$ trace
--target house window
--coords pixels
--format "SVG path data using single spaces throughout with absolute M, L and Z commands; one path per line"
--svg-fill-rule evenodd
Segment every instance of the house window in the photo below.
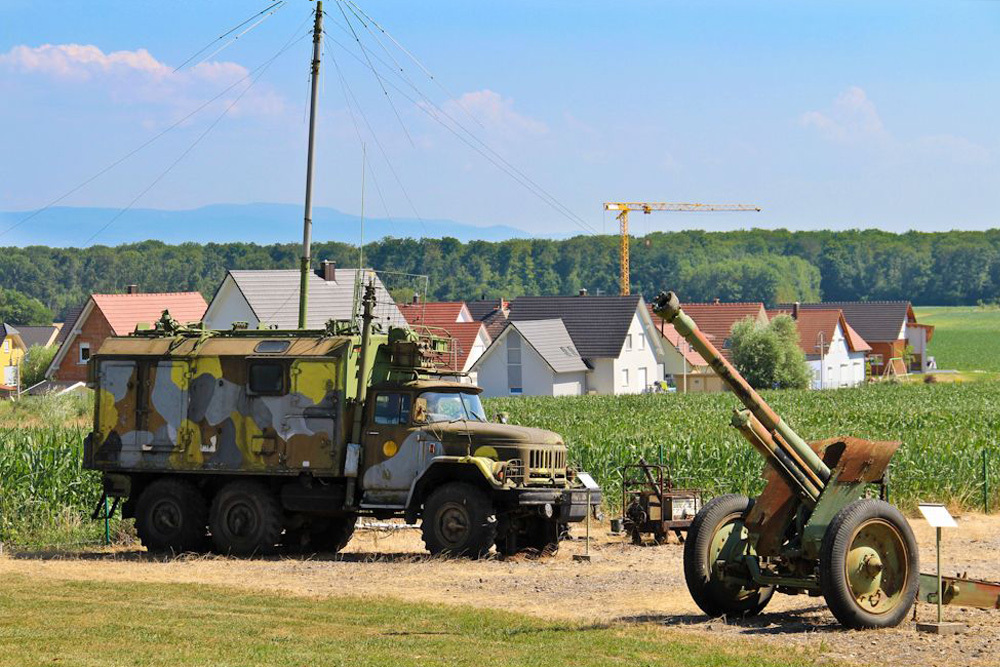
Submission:
M 869 356 L 870 363 L 874 366 L 881 366 L 883 363 L 883 354 L 873 354 Z
M 632 334 L 627 334 L 625 340 L 625 350 L 630 352 L 633 348 Z
M 375 405 L 375 415 L 374 420 L 376 424 L 383 425 L 390 425 L 405 424 L 409 423 L 410 409 L 410 394 L 386 393 L 377 395 Z
M 643 367 L 638 369 L 638 376 L 639 386 L 640 390 L 645 390 L 648 386 L 648 375 L 647 368 Z
M 79 353 L 78 364 L 85 364 L 89 361 L 90 357 L 90 343 L 80 343 L 79 348 Z
M 639 333 L 637 341 L 639 350 L 645 350 L 645 335 L 641 333 Z
M 522 374 L 521 341 L 520 337 L 516 332 L 512 332 L 507 338 L 507 363 L 508 385 L 511 394 L 518 394 L 522 393 Z
M 621 374 L 621 387 L 629 387 L 629 369 L 622 369 Z
M 8 340 L 4 340 L 3 343 L 3 351 L 5 354 L 10 352 L 10 341 Z

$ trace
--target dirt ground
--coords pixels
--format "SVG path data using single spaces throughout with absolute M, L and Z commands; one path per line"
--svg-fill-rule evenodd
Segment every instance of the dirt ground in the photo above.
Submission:
M 820 598 L 776 595 L 763 615 L 749 621 L 729 622 L 705 619 L 693 604 L 682 582 L 682 546 L 675 541 L 663 546 L 635 546 L 601 528 L 594 530 L 590 563 L 574 562 L 572 555 L 583 553 L 582 530 L 574 526 L 574 539 L 564 543 L 557 556 L 540 560 L 523 559 L 470 561 L 429 558 L 423 552 L 418 530 L 360 529 L 346 551 L 338 557 L 284 558 L 242 560 L 211 556 L 151 557 L 139 549 L 102 552 L 7 554 L 0 558 L 0 580 L 11 573 L 48 578 L 207 583 L 322 597 L 342 595 L 385 596 L 406 600 L 489 607 L 545 617 L 601 623 L 655 623 L 683 632 L 738 636 L 775 645 L 776 650 L 793 646 L 819 656 L 821 662 L 866 665 L 996 665 L 1000 654 L 1000 612 L 945 608 L 945 619 L 968 624 L 968 632 L 957 637 L 941 637 L 917 633 L 912 620 L 893 630 L 851 632 L 840 629 Z M 945 573 L 967 572 L 970 577 L 1000 581 L 1000 517 L 961 516 L 959 529 L 946 532 L 943 559 Z M 920 519 L 911 520 L 921 546 L 922 572 L 934 571 L 934 532 Z M 932 621 L 936 613 L 932 605 L 918 605 L 919 618 Z

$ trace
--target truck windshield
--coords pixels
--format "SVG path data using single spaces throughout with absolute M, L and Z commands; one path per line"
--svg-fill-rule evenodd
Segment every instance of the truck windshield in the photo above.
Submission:
M 485 413 L 478 394 L 463 392 L 424 392 L 420 396 L 426 403 L 426 421 L 430 423 L 464 420 L 486 422 Z

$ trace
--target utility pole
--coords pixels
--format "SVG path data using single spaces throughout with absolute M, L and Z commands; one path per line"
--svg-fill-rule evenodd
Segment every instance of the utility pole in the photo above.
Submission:
M 298 324 L 299 329 L 306 329 L 309 274 L 311 270 L 312 195 L 316 120 L 318 99 L 318 88 L 321 52 L 322 26 L 323 17 L 322 0 L 317 0 L 313 36 L 313 54 L 311 70 L 311 94 L 308 141 L 306 183 L 303 236 L 303 252 L 300 269 L 300 286 Z

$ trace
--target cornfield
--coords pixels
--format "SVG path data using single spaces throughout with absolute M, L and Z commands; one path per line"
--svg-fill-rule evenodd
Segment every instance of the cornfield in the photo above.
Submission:
M 75 427 L 53 426 L 49 427 L 0 428 L 0 542 L 26 545 L 43 545 L 55 543 L 91 541 L 99 537 L 104 528 L 88 519 L 100 495 L 100 478 L 97 472 L 82 470 L 82 444 L 84 429 Z
M 910 510 L 917 501 L 943 501 L 957 508 L 981 508 L 983 487 L 982 458 L 986 450 L 995 480 L 1000 466 L 1000 382 L 979 383 L 878 385 L 832 391 L 765 391 L 764 398 L 807 440 L 843 435 L 903 442 L 890 468 L 892 501 Z M 488 413 L 507 412 L 512 423 L 548 428 L 564 435 L 573 464 L 592 473 L 605 490 L 607 504 L 614 506 L 620 493 L 620 467 L 641 457 L 655 463 L 661 448 L 678 486 L 702 488 L 710 495 L 728 492 L 755 494 L 761 489 L 762 458 L 728 425 L 730 411 L 738 404 L 731 394 L 677 394 L 556 398 L 538 397 L 487 400 Z M 99 474 L 82 469 L 82 442 L 86 428 L 55 423 L 48 426 L 0 427 L 0 542 L 27 545 L 98 541 L 104 526 L 88 519 L 100 494 Z M 997 506 L 998 495 L 992 491 L 991 506 Z M 71 424 L 77 419 L 76 411 L 71 411 Z
M 982 455 L 986 449 L 994 478 L 1000 461 L 1000 384 L 993 381 L 961 384 L 883 384 L 831 391 L 788 391 L 764 392 L 763 397 L 807 441 L 842 435 L 903 442 L 890 467 L 891 500 L 909 510 L 919 501 L 941 501 L 958 508 L 981 508 L 983 488 Z M 755 494 L 761 490 L 762 459 L 728 423 L 732 409 L 740 404 L 730 393 L 715 394 L 507 398 L 487 400 L 488 413 L 507 412 L 511 423 L 548 428 L 564 435 L 573 463 L 596 476 L 612 506 L 620 495 L 620 467 L 643 456 L 650 462 L 656 462 L 660 447 L 678 486 L 702 488 L 712 495 L 728 492 Z M 996 506 L 995 492 L 990 505 Z

